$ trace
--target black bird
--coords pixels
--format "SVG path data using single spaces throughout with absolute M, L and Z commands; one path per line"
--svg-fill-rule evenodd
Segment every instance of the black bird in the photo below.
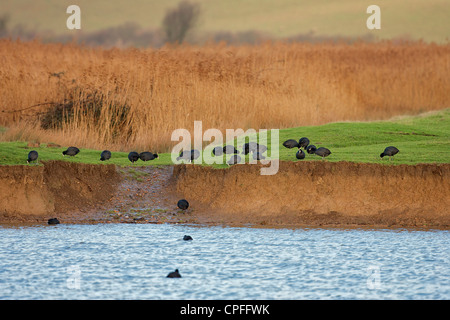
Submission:
M 215 156 L 219 156 L 223 155 L 223 147 L 218 147 L 220 146 L 216 147 L 215 147 L 212 152 Z
M 230 145 L 227 145 L 223 147 L 223 153 L 228 154 L 239 154 L 239 152 L 234 146 Z
M 28 153 L 28 156 L 27 163 L 31 163 L 29 162 L 34 161 L 38 159 L 38 152 L 33 150 Z
M 302 137 L 299 141 L 299 148 L 304 148 L 306 151 L 306 148 L 309 144 L 310 142 L 308 138 L 306 137 Z
M 400 151 L 397 148 L 393 146 L 388 146 L 390 147 L 386 147 L 383 153 L 380 154 L 380 157 L 383 158 L 385 156 L 389 156 L 389 160 L 391 161 L 391 157 L 392 157 L 398 153 Z
M 80 152 L 80 150 L 76 147 L 69 147 L 68 149 L 62 152 L 63 156 L 67 155 L 72 156 L 74 156 Z
M 241 162 L 241 157 L 238 155 L 233 155 L 229 160 L 227 163 L 229 165 L 233 165 Z
M 178 208 L 179 208 L 183 210 L 184 210 L 188 209 L 189 205 L 188 201 L 184 199 L 180 199 L 182 200 L 179 200 L 177 204 Z
M 180 274 L 178 269 L 177 268 L 174 272 L 170 272 L 167 276 L 167 278 L 181 278 L 181 274 Z
M 104 150 L 101 154 L 100 162 L 101 161 L 109 160 L 111 157 L 111 152 L 108 150 Z
M 299 148 L 296 154 L 296 158 L 300 160 L 305 158 L 305 153 Z
M 194 149 L 193 149 L 189 151 L 184 151 L 180 152 L 179 157 L 176 158 L 177 161 L 182 160 L 188 160 L 192 162 L 192 161 L 196 159 L 200 156 L 200 152 L 198 150 Z
M 138 161 L 139 157 L 139 154 L 137 152 L 133 151 L 128 154 L 128 159 L 133 163 L 137 161 Z
M 265 159 L 265 156 L 262 155 L 261 152 L 253 152 L 253 160 L 261 160 Z
M 60 223 L 60 221 L 56 218 L 52 218 L 48 220 L 48 224 L 51 225 L 61 224 Z
M 158 158 L 158 154 L 154 153 L 154 154 L 150 152 L 142 152 L 139 154 L 139 158 L 143 161 L 146 161 L 153 160 L 157 158 Z
M 322 157 L 322 161 L 323 160 L 325 156 L 326 157 L 330 155 L 331 153 L 332 152 L 328 149 L 323 147 L 319 147 L 315 152 L 315 154 Z
M 283 142 L 283 146 L 287 148 L 299 148 L 299 144 L 296 140 L 292 139 L 290 139 Z
M 187 241 L 192 240 L 194 239 L 192 237 L 188 235 L 184 235 L 183 240 Z
M 244 143 L 242 154 L 246 155 L 251 152 L 256 153 L 254 152 L 263 154 L 266 150 L 267 152 L 267 147 L 265 145 L 261 145 L 255 142 Z
M 308 154 L 314 154 L 317 149 L 315 145 L 310 145 L 306 147 L 306 150 Z

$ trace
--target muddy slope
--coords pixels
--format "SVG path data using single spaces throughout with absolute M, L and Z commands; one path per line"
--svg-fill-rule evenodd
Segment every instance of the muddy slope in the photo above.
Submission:
M 103 203 L 112 197 L 120 180 L 119 176 L 114 165 L 96 165 L 82 164 L 59 161 L 48 161 L 42 166 L 0 166 L 0 222 L 28 222 L 33 221 L 40 222 L 51 217 L 56 213 L 60 218 L 79 210 L 84 210 L 99 203 Z
M 281 162 L 279 172 L 272 176 L 262 176 L 258 165 L 236 165 L 227 170 L 219 170 L 191 165 L 175 166 L 173 181 L 177 192 L 186 198 L 210 208 L 202 213 L 204 222 L 212 221 L 237 224 L 248 223 L 263 225 L 300 225 L 323 226 L 416 227 L 432 227 L 449 229 L 450 225 L 450 165 L 423 164 L 412 166 L 403 165 L 395 166 L 343 162 L 335 163 L 316 161 L 309 162 Z

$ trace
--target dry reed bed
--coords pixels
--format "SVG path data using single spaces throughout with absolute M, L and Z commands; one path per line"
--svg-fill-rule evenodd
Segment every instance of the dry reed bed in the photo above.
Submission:
M 254 46 L 231 47 L 222 45 L 213 45 L 202 47 L 182 46 L 178 48 L 109 50 L 69 45 L 0 40 L 0 124 L 11 128 L 0 138 L 4 140 L 31 140 L 50 141 L 64 145 L 75 144 L 82 147 L 99 149 L 106 147 L 116 150 L 145 149 L 167 151 L 172 144 L 169 137 L 175 128 L 193 129 L 193 120 L 203 120 L 203 128 L 280 128 L 308 125 L 316 125 L 334 121 L 383 119 L 402 114 L 411 114 L 449 107 L 450 89 L 450 45 L 425 44 L 420 42 L 399 44 L 386 43 L 368 44 L 293 44 L 277 43 Z M 69 101 L 73 104 L 73 115 L 65 117 L 62 126 L 45 130 L 41 128 L 42 114 L 57 103 L 63 104 Z M 86 107 L 86 101 L 95 96 L 101 97 L 94 109 Z

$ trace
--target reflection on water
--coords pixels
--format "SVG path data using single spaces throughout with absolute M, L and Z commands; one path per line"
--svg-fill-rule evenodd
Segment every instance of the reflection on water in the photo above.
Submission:
M 136 224 L 62 225 L 0 228 L 0 299 L 375 299 L 450 299 L 449 236 L 449 231 L 336 230 L 320 229 L 271 229 L 203 227 L 163 224 Z M 183 278 L 176 279 L 166 278 L 166 274 L 178 268 Z M 184 234 L 193 236 L 193 241 L 182 241 Z

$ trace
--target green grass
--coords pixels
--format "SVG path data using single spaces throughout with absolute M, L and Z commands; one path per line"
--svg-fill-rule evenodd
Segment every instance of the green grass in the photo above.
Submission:
M 281 160 L 290 161 L 321 161 L 320 157 L 307 154 L 305 160 L 296 160 L 295 155 L 297 149 L 286 149 L 281 144 L 288 139 L 299 139 L 304 136 L 308 137 L 313 145 L 330 149 L 332 153 L 325 161 L 335 162 L 344 161 L 390 164 L 388 158 L 380 159 L 379 154 L 388 146 L 395 146 L 401 151 L 394 158 L 393 164 L 444 163 L 450 163 L 450 109 L 412 117 L 406 117 L 397 120 L 366 122 L 347 122 L 333 123 L 320 126 L 313 126 L 292 128 L 279 131 L 279 155 Z M 128 152 L 113 152 L 111 160 L 103 162 L 99 160 L 101 150 L 82 149 L 76 157 L 62 157 L 62 151 L 67 148 L 47 148 L 43 142 L 39 148 L 26 147 L 27 142 L 0 142 L 0 165 L 15 165 L 26 164 L 27 155 L 30 150 L 38 151 L 40 161 L 57 160 L 95 164 L 112 163 L 119 166 L 172 165 L 170 153 L 159 155 L 158 159 L 145 162 L 139 161 L 132 165 L 127 158 Z M 214 168 L 226 168 L 226 164 L 213 164 Z M 267 141 L 270 142 L 270 135 Z

